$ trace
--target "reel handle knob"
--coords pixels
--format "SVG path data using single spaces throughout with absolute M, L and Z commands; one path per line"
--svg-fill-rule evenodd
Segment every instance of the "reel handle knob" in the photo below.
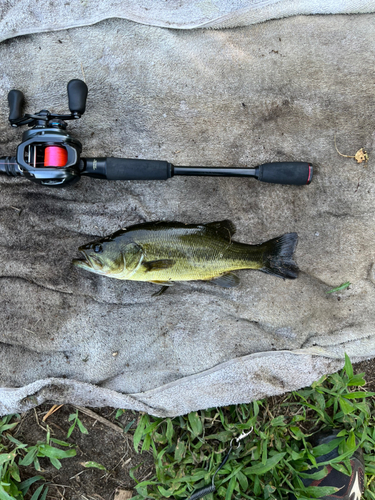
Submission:
M 13 126 L 18 126 L 14 122 L 22 118 L 22 112 L 24 100 L 24 96 L 22 92 L 18 90 L 12 89 L 8 94 L 8 100 L 10 111 L 9 116 L 9 120 Z
M 85 111 L 86 102 L 88 91 L 88 87 L 82 80 L 74 79 L 68 82 L 67 88 L 69 104 L 69 108 L 72 114 L 79 118 Z

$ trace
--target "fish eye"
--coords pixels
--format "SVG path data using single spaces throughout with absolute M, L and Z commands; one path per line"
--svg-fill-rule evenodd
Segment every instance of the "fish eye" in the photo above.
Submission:
M 93 248 L 93 249 L 95 253 L 99 253 L 102 252 L 102 245 L 98 244 L 96 244 Z

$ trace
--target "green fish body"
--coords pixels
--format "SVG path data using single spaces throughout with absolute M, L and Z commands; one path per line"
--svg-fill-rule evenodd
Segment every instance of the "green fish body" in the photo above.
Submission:
M 292 279 L 298 277 L 298 269 L 293 259 L 293 255 L 298 237 L 296 233 L 289 233 L 259 245 L 248 245 L 231 240 L 236 229 L 230 220 L 197 225 L 187 225 L 177 222 L 155 222 L 136 225 L 119 231 L 108 237 L 90 243 L 79 248 L 85 259 L 72 261 L 75 265 L 92 272 L 119 279 L 151 282 L 165 285 L 169 285 L 179 281 L 212 280 L 224 287 L 236 286 L 240 281 L 231 271 L 243 269 L 255 269 L 282 277 Z

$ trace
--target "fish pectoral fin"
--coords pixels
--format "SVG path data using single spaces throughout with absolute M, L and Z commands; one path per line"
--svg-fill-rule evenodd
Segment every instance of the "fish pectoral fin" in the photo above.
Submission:
M 233 222 L 229 220 L 222 220 L 224 221 L 219 221 L 205 224 L 204 223 L 205 227 L 212 229 L 218 234 L 228 241 L 230 242 L 231 241 L 231 237 L 235 234 L 236 230 L 236 228 Z
M 173 286 L 174 284 L 174 282 L 166 281 L 162 281 L 152 280 L 148 282 L 151 283 L 159 285 L 168 286 Z
M 226 288 L 230 288 L 238 286 L 240 284 L 240 280 L 237 275 L 231 272 L 230 272 L 216 278 L 213 278 L 210 282 L 219 286 Z
M 172 267 L 175 262 L 174 260 L 170 259 L 160 259 L 162 260 L 149 261 L 145 261 L 141 264 L 146 268 L 145 270 L 146 272 L 151 271 L 164 270 Z

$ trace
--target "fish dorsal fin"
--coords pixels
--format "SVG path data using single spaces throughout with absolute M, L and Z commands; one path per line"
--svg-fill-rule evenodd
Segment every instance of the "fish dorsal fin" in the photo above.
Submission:
M 236 230 L 236 228 L 233 222 L 229 220 L 222 220 L 224 221 L 219 221 L 205 224 L 204 223 L 205 227 L 209 228 L 215 231 L 218 235 L 222 236 L 225 240 L 231 241 L 231 237 L 235 234 Z
M 240 280 L 237 275 L 231 272 L 230 272 L 216 278 L 213 278 L 210 282 L 214 284 L 218 285 L 224 288 L 230 288 L 238 286 L 240 282 Z
M 123 252 L 126 270 L 131 272 L 136 270 L 143 258 L 143 252 L 141 247 L 135 243 L 130 243 L 125 247 L 125 251 Z

